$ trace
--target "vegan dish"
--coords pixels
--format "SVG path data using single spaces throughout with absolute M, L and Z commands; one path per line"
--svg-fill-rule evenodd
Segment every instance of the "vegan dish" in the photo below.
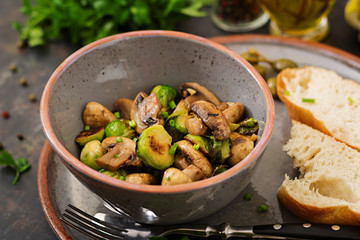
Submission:
M 154 87 L 149 95 L 142 91 L 138 93 L 134 100 L 123 98 L 119 98 L 114 104 L 112 112 L 98 102 L 88 102 L 82 115 L 85 128 L 75 139 L 78 144 L 83 147 L 80 155 L 80 161 L 92 168 L 112 177 L 129 182 L 139 184 L 152 184 L 171 185 L 182 184 L 205 179 L 225 171 L 245 158 L 253 150 L 260 124 L 254 118 L 244 118 L 244 105 L 240 102 L 222 102 L 209 90 L 195 82 L 186 82 L 179 87 L 179 91 L 168 85 L 158 85 Z

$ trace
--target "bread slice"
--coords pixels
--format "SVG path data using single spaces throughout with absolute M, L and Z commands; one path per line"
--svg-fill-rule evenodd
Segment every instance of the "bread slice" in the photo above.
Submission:
M 303 68 L 286 69 L 279 73 L 277 79 L 277 92 L 280 99 L 286 105 L 290 119 L 297 120 L 339 140 L 360 151 L 360 84 L 348 79 L 344 79 L 332 71 L 317 67 L 312 67 L 308 66 Z M 311 103 L 302 101 L 303 98 L 307 98 L 314 99 L 315 102 Z
M 349 147 L 345 144 L 310 127 L 293 120 L 293 125 L 291 129 L 291 138 L 283 148 L 294 160 L 294 167 L 299 168 L 300 176 L 292 180 L 286 175 L 284 180 L 278 191 L 278 198 L 284 206 L 296 215 L 311 222 L 334 224 L 356 225 L 360 225 L 360 152 Z

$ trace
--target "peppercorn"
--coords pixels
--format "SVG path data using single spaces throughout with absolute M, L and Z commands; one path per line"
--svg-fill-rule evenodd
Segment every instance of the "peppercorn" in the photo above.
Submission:
M 32 94 L 29 95 L 29 100 L 32 102 L 36 102 L 37 100 L 37 99 L 36 95 L 32 93 Z
M 3 111 L 2 113 L 2 117 L 5 119 L 9 118 L 10 116 L 9 112 L 7 111 Z
M 25 77 L 24 77 L 20 78 L 19 84 L 20 83 L 22 86 L 26 87 L 28 85 L 27 80 Z
M 20 133 L 17 135 L 18 139 L 22 141 L 24 138 L 23 134 Z
M 9 68 L 13 73 L 17 72 L 17 65 L 13 63 L 12 62 L 9 66 Z

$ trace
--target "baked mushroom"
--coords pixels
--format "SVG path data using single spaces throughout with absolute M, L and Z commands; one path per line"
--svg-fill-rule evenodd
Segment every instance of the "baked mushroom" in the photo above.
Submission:
M 238 163 L 246 157 L 254 148 L 254 141 L 248 136 L 242 135 L 236 132 L 232 132 L 230 135 L 230 140 L 232 145 L 231 152 L 231 157 L 227 160 L 230 165 L 233 166 Z
M 130 116 L 131 109 L 134 101 L 130 99 L 126 98 L 119 98 L 114 104 L 113 108 L 113 112 L 119 112 L 122 119 L 130 120 L 131 119 Z
M 190 108 L 192 112 L 196 113 L 212 132 L 216 140 L 220 141 L 224 140 L 228 138 L 230 133 L 231 132 L 229 123 L 222 113 L 222 112 L 217 109 L 214 104 L 211 103 L 206 101 L 197 101 L 193 103 L 192 103 Z
M 188 118 L 185 122 L 185 126 L 188 131 L 189 134 L 194 135 L 204 135 L 207 133 L 208 129 L 208 128 L 203 122 L 196 114 L 190 113 L 190 118 Z
M 86 106 L 84 111 L 83 114 L 83 121 L 85 125 L 89 125 L 91 128 L 95 128 L 106 127 L 111 121 L 116 120 L 115 116 L 111 111 L 101 104 L 96 102 L 89 102 Z
M 200 151 L 193 148 L 193 144 L 186 140 L 182 140 L 177 142 L 176 141 L 177 147 L 177 152 L 178 150 L 180 155 L 181 154 L 185 156 L 190 162 L 201 170 L 204 175 L 205 179 L 211 176 L 212 172 L 212 167 L 210 163 L 204 154 Z
M 167 186 L 183 184 L 192 182 L 191 178 L 184 173 L 180 170 L 176 168 L 169 168 L 164 172 L 161 184 L 163 186 Z
M 191 178 L 192 181 L 197 181 L 202 179 L 205 177 L 202 171 L 197 167 L 193 164 L 191 162 L 185 155 L 181 154 L 176 154 L 174 158 L 174 164 L 176 168 L 180 169 L 184 173 Z
M 236 123 L 240 121 L 243 115 L 244 111 L 244 106 L 241 102 L 231 103 L 230 102 L 226 104 L 228 107 L 224 110 L 222 110 L 222 112 L 225 118 L 231 123 Z
M 184 102 L 186 107 L 189 108 L 192 103 L 196 101 L 202 100 L 210 102 L 214 104 L 215 105 L 219 105 L 220 103 L 219 99 L 211 92 L 206 88 L 195 82 L 188 82 L 183 84 L 179 87 L 180 96 L 181 95 L 183 99 L 184 97 Z
M 103 152 L 107 152 L 103 156 L 97 159 L 96 160 L 97 165 L 104 169 L 111 171 L 114 171 L 123 166 L 129 165 L 133 165 L 134 162 L 141 164 L 140 160 L 136 160 L 137 158 L 135 151 L 136 143 L 129 138 L 121 137 L 110 137 L 113 139 L 108 140 L 106 139 L 102 142 L 106 141 L 106 144 L 109 147 Z M 115 138 L 115 146 L 113 142 Z M 102 147 L 106 145 L 104 143 Z
M 161 104 L 156 94 L 157 93 L 153 93 L 148 96 L 145 92 L 141 91 L 136 97 L 131 108 L 130 114 L 131 120 L 135 120 L 136 124 L 135 130 L 140 134 L 145 129 L 153 125 L 159 124 L 163 126 L 163 119 L 159 116 L 161 109 Z
M 130 183 L 139 184 L 152 185 L 156 184 L 156 181 L 155 177 L 150 174 L 146 173 L 131 173 L 133 174 L 129 174 L 125 177 L 125 181 Z

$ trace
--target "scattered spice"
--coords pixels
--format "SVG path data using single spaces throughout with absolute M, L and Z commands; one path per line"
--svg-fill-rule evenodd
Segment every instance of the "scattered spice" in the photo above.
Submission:
M 267 211 L 268 211 L 268 206 L 264 204 L 260 204 L 262 205 L 259 205 L 257 210 L 259 214 L 260 213 L 263 213 Z
M 19 133 L 17 136 L 18 139 L 22 141 L 23 139 L 24 141 L 24 137 L 22 133 Z
M 9 65 L 9 67 L 10 71 L 14 73 L 17 72 L 18 69 L 16 64 L 12 63 Z
M 29 95 L 29 100 L 32 102 L 36 102 L 37 100 L 37 98 L 35 94 L 33 93 Z
M 2 116 L 4 119 L 8 119 L 10 116 L 10 115 L 8 111 L 4 111 L 2 112 Z
M 252 199 L 252 194 L 251 193 L 247 193 L 246 195 L 245 193 L 244 200 L 249 201 Z
M 20 84 L 25 87 L 28 85 L 27 79 L 25 77 L 21 77 L 19 81 Z

